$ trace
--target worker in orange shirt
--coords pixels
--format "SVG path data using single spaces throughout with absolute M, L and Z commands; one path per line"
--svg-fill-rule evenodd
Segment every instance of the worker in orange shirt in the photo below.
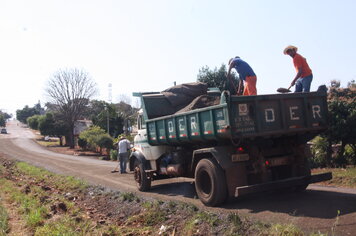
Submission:
M 287 55 L 291 56 L 293 59 L 294 66 L 296 69 L 297 73 L 290 86 L 291 87 L 295 85 L 295 92 L 309 92 L 311 84 L 313 77 L 312 71 L 309 66 L 305 58 L 301 56 L 301 55 L 297 53 L 298 48 L 294 46 L 290 45 L 291 46 L 287 46 L 284 50 L 284 54 Z

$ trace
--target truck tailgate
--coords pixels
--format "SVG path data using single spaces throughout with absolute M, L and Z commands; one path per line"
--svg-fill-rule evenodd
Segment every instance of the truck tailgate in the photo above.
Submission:
M 260 136 L 277 135 L 287 135 L 290 133 L 318 132 L 327 128 L 327 111 L 326 92 L 312 92 L 310 93 L 301 93 L 279 94 L 269 95 L 247 96 L 232 96 L 230 107 L 230 121 L 232 128 L 232 136 L 236 138 Z

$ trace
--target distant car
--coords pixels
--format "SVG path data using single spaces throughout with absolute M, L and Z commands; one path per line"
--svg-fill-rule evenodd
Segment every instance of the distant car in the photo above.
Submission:
M 2 128 L 0 132 L 2 134 L 7 134 L 7 130 L 4 128 Z

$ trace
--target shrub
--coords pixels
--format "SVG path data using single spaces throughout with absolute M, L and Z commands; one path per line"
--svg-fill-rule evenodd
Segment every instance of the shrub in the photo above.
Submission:
M 79 147 L 83 149 L 84 151 L 86 149 L 88 144 L 86 140 L 81 138 L 80 139 L 79 137 L 78 142 Z
M 114 149 L 111 149 L 110 152 L 110 159 L 116 161 L 117 159 L 118 151 Z
M 351 145 L 346 145 L 345 148 L 344 155 L 347 161 L 347 164 L 354 165 L 356 165 L 356 154 L 354 150 Z
M 28 117 L 26 121 L 27 121 L 27 123 L 31 129 L 38 130 L 39 120 L 41 116 L 39 115 L 33 115 L 35 116 Z
M 85 140 L 87 143 L 87 147 L 95 150 L 95 149 L 98 145 L 98 139 L 101 135 L 106 134 L 104 130 L 97 126 L 91 126 L 91 127 L 83 131 L 79 136 L 79 138 Z
M 313 145 L 311 147 L 312 157 L 310 163 L 312 168 L 319 167 L 325 167 L 327 163 L 326 162 L 327 146 L 328 144 L 326 138 L 320 136 L 316 136 L 312 141 Z
M 109 134 L 102 134 L 97 138 L 96 143 L 96 145 L 100 147 L 100 148 L 104 148 L 108 149 L 108 150 L 113 148 L 113 140 L 110 136 Z

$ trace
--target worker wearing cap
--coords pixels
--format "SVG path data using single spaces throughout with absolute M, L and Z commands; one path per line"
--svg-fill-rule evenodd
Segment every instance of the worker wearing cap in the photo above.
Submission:
M 305 58 L 301 56 L 301 55 L 297 53 L 298 48 L 294 46 L 290 45 L 284 49 L 284 54 L 287 55 L 291 56 L 293 59 L 294 66 L 296 69 L 297 73 L 295 77 L 291 83 L 291 87 L 295 85 L 295 92 L 309 92 L 311 84 L 313 77 L 312 71 L 309 66 Z
M 253 70 L 247 62 L 243 61 L 240 57 L 236 56 L 235 58 L 231 58 L 229 61 L 229 67 L 227 76 L 229 80 L 229 78 L 231 71 L 232 67 L 233 68 L 237 71 L 239 75 L 240 81 L 244 81 L 244 87 L 243 94 L 244 96 L 253 95 L 257 95 L 256 83 L 257 79 L 256 75 Z M 241 91 L 237 91 L 238 95 Z M 239 86 L 239 88 L 241 87 L 243 86 Z

